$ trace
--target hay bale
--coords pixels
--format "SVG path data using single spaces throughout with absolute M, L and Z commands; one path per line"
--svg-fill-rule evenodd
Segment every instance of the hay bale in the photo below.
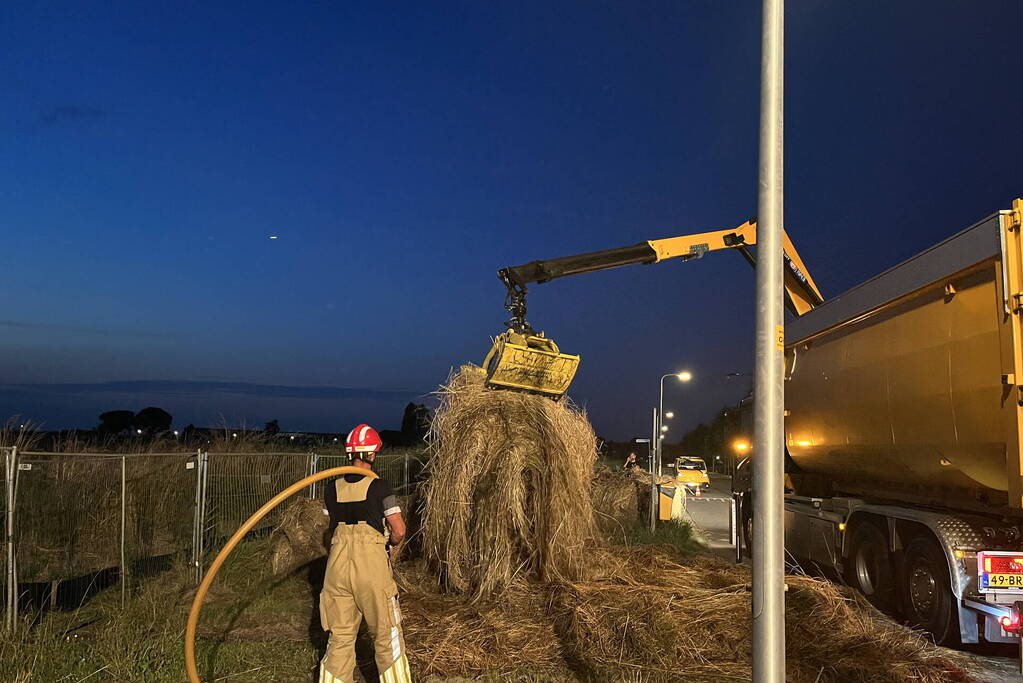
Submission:
M 324 510 L 323 503 L 318 500 L 300 498 L 293 501 L 282 513 L 280 522 L 271 535 L 270 565 L 271 571 L 276 575 L 286 574 L 301 566 L 327 555 L 329 541 L 326 537 L 330 519 Z
M 486 389 L 482 368 L 464 365 L 439 392 L 441 402 L 431 429 L 429 475 L 426 485 L 423 524 L 425 554 L 444 585 L 474 600 L 498 595 L 520 577 L 541 582 L 584 580 L 590 573 L 596 530 L 588 491 L 596 454 L 596 437 L 584 414 L 566 399 L 559 402 L 527 393 Z
M 627 528 L 639 523 L 640 493 L 636 481 L 625 472 L 614 472 L 604 466 L 595 472 L 592 478 L 590 489 L 591 501 L 595 514 L 595 520 L 599 528 L 604 532 L 613 534 L 621 531 L 623 527 Z

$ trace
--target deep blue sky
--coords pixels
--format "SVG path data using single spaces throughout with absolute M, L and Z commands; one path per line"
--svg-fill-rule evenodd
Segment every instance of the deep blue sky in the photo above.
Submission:
M 760 3 L 681 1 L 668 3 L 345 3 L 11 3 L 1 16 L 0 259 L 4 293 L 0 324 L 0 414 L 22 413 L 51 427 L 92 426 L 101 410 L 164 405 L 180 424 L 280 420 L 284 429 L 346 430 L 359 420 L 395 427 L 405 400 L 432 391 L 455 365 L 481 360 L 505 317 L 498 267 L 738 224 L 755 213 Z M 787 3 L 786 224 L 823 291 L 832 296 L 1000 208 L 1022 193 L 1023 53 L 1007 31 L 1023 22 L 1023 3 L 1013 0 L 874 3 L 791 0 Z M 646 433 L 660 374 L 685 367 L 697 377 L 690 386 L 669 388 L 667 403 L 690 424 L 740 396 L 749 384 L 722 375 L 751 369 L 753 273 L 737 254 L 713 254 L 699 262 L 631 268 L 533 287 L 530 320 L 584 359 L 572 396 L 587 407 L 598 431 L 614 439 Z M 291 386 L 282 392 L 231 383 Z

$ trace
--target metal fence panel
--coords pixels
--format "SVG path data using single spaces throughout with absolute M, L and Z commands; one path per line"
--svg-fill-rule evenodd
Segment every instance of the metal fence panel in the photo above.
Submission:
M 104 586 L 120 579 L 123 597 L 133 574 L 154 572 L 168 567 L 174 558 L 182 558 L 194 565 L 196 581 L 200 580 L 208 551 L 214 550 L 273 495 L 309 474 L 348 464 L 345 454 L 283 453 L 201 453 L 143 454 L 21 453 L 7 447 L 0 450 L 5 476 L 0 479 L 0 529 L 5 529 L 8 519 L 13 521 L 12 543 L 5 544 L 0 579 L 4 585 L 6 618 L 10 622 L 19 586 L 53 584 L 51 599 L 55 600 L 57 582 L 85 577 L 92 587 L 101 574 Z M 375 469 L 399 495 L 406 495 L 415 484 L 425 462 L 420 453 L 388 452 L 378 456 Z M 269 514 L 253 532 L 265 534 L 278 523 L 284 505 Z M 320 482 L 299 494 L 322 499 L 325 482 Z M 6 483 L 17 474 L 16 488 Z M 16 560 L 8 562 L 9 550 Z
M 397 495 L 407 495 L 410 491 L 425 464 L 425 458 L 422 454 L 412 451 L 408 452 L 386 452 L 377 456 L 374 465 L 374 471 L 389 484 Z M 316 454 L 314 462 L 315 472 L 319 472 L 336 467 L 348 465 L 349 461 L 347 455 L 339 454 Z M 320 481 L 315 486 L 312 497 L 322 498 L 326 481 Z
M 15 506 L 15 548 L 19 583 L 41 583 L 77 577 L 120 566 L 121 558 L 120 530 L 121 510 L 119 486 L 121 475 L 120 456 L 73 454 L 21 453 L 20 457 Z
M 309 464 L 309 454 L 283 454 L 261 453 L 242 454 L 228 453 L 209 453 L 208 458 L 208 483 L 204 529 L 207 549 L 233 533 L 255 512 L 274 495 L 307 475 Z M 264 532 L 278 523 L 280 512 L 280 507 L 268 515 L 253 529 L 253 533 Z
M 165 566 L 169 557 L 191 551 L 193 542 L 196 466 L 196 453 L 180 454 L 125 456 L 125 547 L 127 573 L 149 573 Z

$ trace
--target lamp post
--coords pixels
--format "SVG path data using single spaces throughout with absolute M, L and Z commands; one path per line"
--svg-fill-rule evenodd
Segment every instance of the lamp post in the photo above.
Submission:
M 656 423 L 657 427 L 655 430 L 657 460 L 656 465 L 656 475 L 660 477 L 662 468 L 662 443 L 664 434 L 667 430 L 667 426 L 663 424 L 662 416 L 670 419 L 674 417 L 674 413 L 670 411 L 666 414 L 663 409 L 664 380 L 670 377 L 674 377 L 683 382 L 689 382 L 692 378 L 692 374 L 687 370 L 663 375 L 660 380 L 659 387 L 659 397 L 658 410 L 656 414 Z
M 758 454 L 753 463 L 754 527 L 752 594 L 752 678 L 759 683 L 783 683 L 786 675 L 785 644 L 784 509 L 783 495 L 784 459 L 784 348 L 783 178 L 784 0 L 763 0 L 758 197 L 757 291 L 756 302 L 754 441 Z

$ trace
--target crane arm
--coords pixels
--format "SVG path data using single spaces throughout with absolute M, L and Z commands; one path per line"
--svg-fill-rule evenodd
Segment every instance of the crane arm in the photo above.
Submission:
M 531 332 L 533 328 L 525 321 L 527 284 L 542 283 L 558 278 L 637 264 L 650 264 L 672 259 L 688 260 L 701 257 L 707 252 L 728 249 L 737 249 L 752 266 L 757 262 L 749 247 L 757 243 L 757 224 L 754 218 L 733 229 L 715 231 L 648 241 L 626 247 L 539 261 L 501 269 L 498 274 L 509 290 L 506 306 L 513 316 L 508 325 L 513 329 L 524 332 Z M 823 302 L 823 297 L 787 234 L 784 235 L 786 305 L 795 315 L 801 315 Z

